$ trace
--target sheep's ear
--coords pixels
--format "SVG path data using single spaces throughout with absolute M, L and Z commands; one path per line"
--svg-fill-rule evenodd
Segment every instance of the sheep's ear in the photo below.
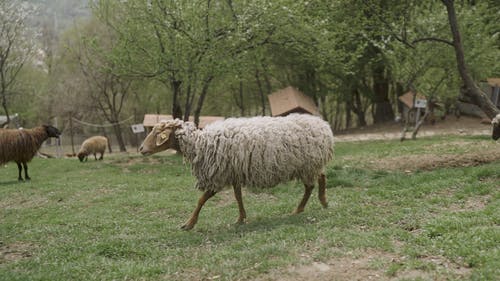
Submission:
M 166 130 L 159 132 L 157 136 L 156 137 L 156 146 L 160 146 L 164 144 L 169 138 L 170 132 L 169 130 Z

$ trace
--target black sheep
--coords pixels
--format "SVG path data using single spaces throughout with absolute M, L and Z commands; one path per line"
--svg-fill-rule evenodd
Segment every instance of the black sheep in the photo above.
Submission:
M 61 133 L 57 128 L 49 125 L 43 125 L 30 129 L 0 129 L 0 164 L 4 164 L 13 161 L 17 163 L 19 172 L 18 180 L 23 182 L 22 173 L 23 166 L 26 180 L 30 180 L 27 163 L 35 156 L 42 143 L 50 137 L 59 137 Z

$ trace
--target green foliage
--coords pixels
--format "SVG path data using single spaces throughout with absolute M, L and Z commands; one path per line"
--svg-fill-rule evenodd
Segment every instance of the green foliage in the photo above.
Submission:
M 374 84 L 382 77 L 376 77 L 379 71 L 389 85 L 389 99 L 395 109 L 398 94 L 413 88 L 425 95 L 439 100 L 452 102 L 457 96 L 461 84 L 456 67 L 456 59 L 449 44 L 443 42 L 450 41 L 450 30 L 445 7 L 440 1 L 362 1 L 358 0 L 338 1 L 292 1 L 288 0 L 270 1 L 221 1 L 199 0 L 193 1 L 133 0 L 89 1 L 90 12 L 82 12 L 81 1 L 31 1 L 40 4 L 40 13 L 34 21 L 43 23 L 43 30 L 37 40 L 36 47 L 44 50 L 46 75 L 41 73 L 33 74 L 30 65 L 17 85 L 29 85 L 33 76 L 43 86 L 28 90 L 12 100 L 12 107 L 32 122 L 51 116 L 66 116 L 68 112 L 79 112 L 79 116 L 98 119 L 92 99 L 88 95 L 96 91 L 96 83 L 88 81 L 81 72 L 77 55 L 83 47 L 88 47 L 96 57 L 94 62 L 105 61 L 109 64 L 95 66 L 136 83 L 132 91 L 135 98 L 125 101 L 124 114 L 156 112 L 171 113 L 176 105 L 180 107 L 185 115 L 194 113 L 229 116 L 262 114 L 267 105 L 266 95 L 275 90 L 290 85 L 297 87 L 317 101 L 325 118 L 333 124 L 342 123 L 354 112 L 369 113 L 375 102 Z M 466 58 L 471 74 L 476 81 L 500 75 L 498 62 L 500 57 L 496 1 L 455 1 Z M 39 103 L 23 103 L 21 97 L 33 94 L 41 98 Z M 84 15 L 91 15 L 68 24 L 68 14 Z M 41 15 L 48 15 L 46 22 L 40 19 Z M 180 83 L 180 89 L 174 88 L 174 83 Z M 362 114 L 357 114 L 354 119 L 361 118 Z

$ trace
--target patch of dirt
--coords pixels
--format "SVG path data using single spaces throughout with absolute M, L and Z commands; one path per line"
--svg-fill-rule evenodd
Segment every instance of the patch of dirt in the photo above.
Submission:
M 327 262 L 313 262 L 308 264 L 295 266 L 285 269 L 272 271 L 254 280 L 263 281 L 271 280 L 280 281 L 293 281 L 312 280 L 325 281 L 334 280 L 338 281 L 365 280 L 389 280 L 387 281 L 406 279 L 441 280 L 448 280 L 452 276 L 456 278 L 464 278 L 471 274 L 471 269 L 456 264 L 440 256 L 421 257 L 421 261 L 431 264 L 435 269 L 433 272 L 415 269 L 405 269 L 398 271 L 393 275 L 388 275 L 387 272 L 391 266 L 397 267 L 402 266 L 405 257 L 401 257 L 393 253 L 378 251 L 369 251 L 357 256 L 347 256 L 335 258 Z
M 110 162 L 118 166 L 126 167 L 131 166 L 137 164 L 145 164 L 143 163 L 152 164 L 159 164 L 161 163 L 159 159 L 151 157 L 148 158 L 144 157 L 129 157 L 131 158 L 118 159 L 114 159 Z
M 20 260 L 24 258 L 28 258 L 32 256 L 32 252 L 35 247 L 34 245 L 30 243 L 16 242 L 12 244 L 4 245 L 0 240 L 0 264 L 4 263 L 13 262 Z
M 418 170 L 430 171 L 438 168 L 453 167 L 465 167 L 476 166 L 500 160 L 500 150 L 488 150 L 468 153 L 447 155 L 445 154 L 431 154 L 409 155 L 385 158 L 370 161 L 368 165 L 374 169 L 383 170 L 412 172 Z
M 417 138 L 421 137 L 441 135 L 491 135 L 491 125 L 478 118 L 464 116 L 459 119 L 449 117 L 445 120 L 436 122 L 434 125 L 428 124 L 424 124 L 419 131 Z M 394 122 L 393 123 L 377 124 L 361 128 L 351 129 L 334 133 L 335 141 L 341 142 L 346 141 L 380 140 L 400 139 L 404 124 Z M 406 139 L 411 138 L 411 132 L 406 132 Z
M 314 262 L 311 264 L 291 267 L 283 275 L 284 279 L 276 279 L 279 280 L 340 280 L 388 280 L 384 273 L 383 269 L 372 266 L 376 259 L 384 263 L 389 263 L 394 259 L 393 255 L 386 253 L 383 254 L 379 253 L 377 254 L 368 254 L 357 258 L 345 257 L 337 258 L 326 263 L 318 262 Z
M 14 210 L 32 208 L 36 208 L 41 207 L 50 203 L 50 200 L 42 195 L 38 194 L 33 194 L 29 196 L 29 198 L 20 194 L 13 194 L 4 200 L 0 201 L 0 209 L 9 210 Z
M 462 203 L 455 203 L 451 205 L 446 207 L 446 209 L 455 212 L 474 211 L 483 210 L 488 204 L 491 198 L 490 194 L 484 196 L 470 197 L 466 198 L 464 202 Z

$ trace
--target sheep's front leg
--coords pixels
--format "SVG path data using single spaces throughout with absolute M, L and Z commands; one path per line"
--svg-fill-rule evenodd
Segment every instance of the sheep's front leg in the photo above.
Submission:
M 192 229 L 197 222 L 199 214 L 205 202 L 216 194 L 216 192 L 212 191 L 205 191 L 204 193 L 199 199 L 197 206 L 193 212 L 190 218 L 190 219 L 180 228 L 184 230 L 188 230 Z
M 20 162 L 15 162 L 17 163 L 19 175 L 18 176 L 18 181 L 23 181 L 22 174 L 22 167 Z
M 329 207 L 328 206 L 328 204 L 326 200 L 326 177 L 324 173 L 321 173 L 318 179 L 318 186 L 319 184 L 318 191 L 318 197 L 322 206 L 325 208 Z
M 296 210 L 293 212 L 296 214 L 303 212 L 305 207 L 314 187 L 314 185 L 312 185 L 304 184 L 305 188 L 304 194 L 302 199 Z
M 246 219 L 246 212 L 244 208 L 242 197 L 241 188 L 242 187 L 238 185 L 234 185 L 233 188 L 235 197 L 237 201 L 239 210 L 239 217 L 237 223 L 240 224 L 244 224 Z

